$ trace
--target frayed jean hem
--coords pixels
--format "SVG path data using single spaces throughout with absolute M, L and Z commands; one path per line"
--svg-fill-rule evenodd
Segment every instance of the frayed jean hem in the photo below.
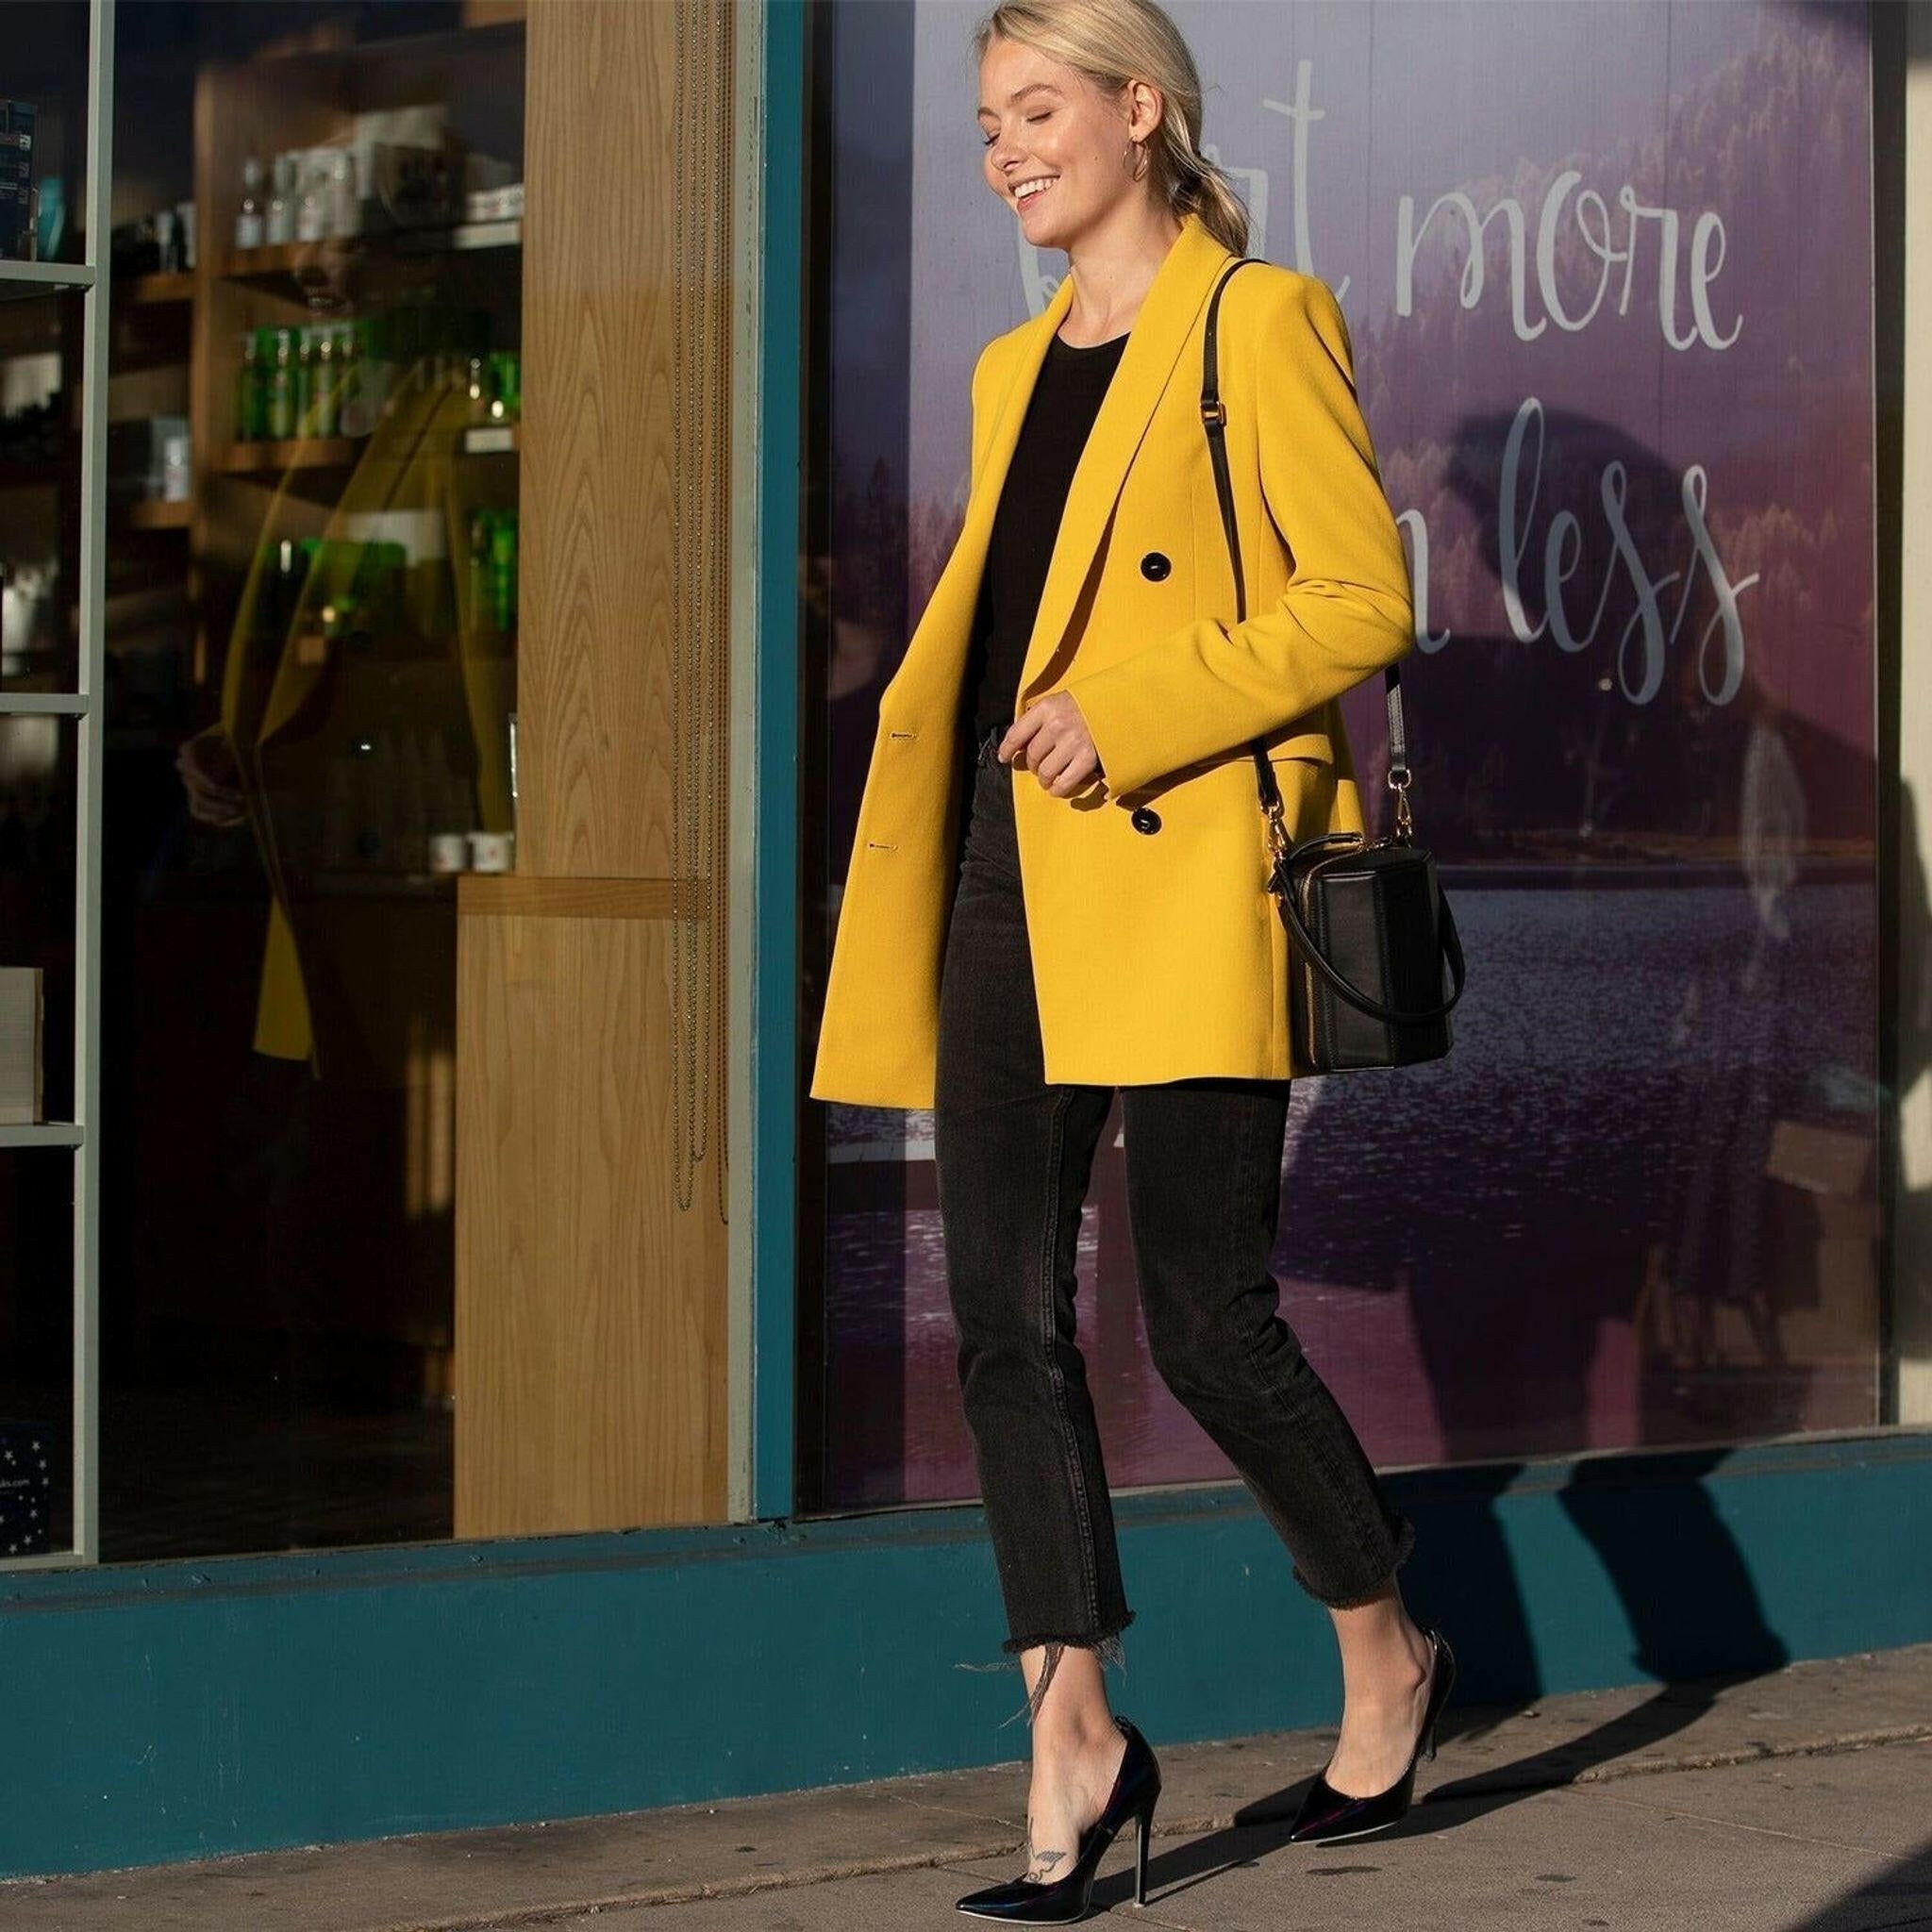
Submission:
M 1129 1610 L 1115 1625 L 1096 1635 L 1030 1634 L 1005 1639 L 1001 1646 L 1004 1656 L 999 1663 L 959 1665 L 964 1669 L 995 1670 L 1020 1666 L 1020 1652 L 1042 1646 L 1046 1654 L 1038 1682 L 1023 1706 L 1002 1721 L 1000 1728 L 1023 1716 L 1035 1723 L 1062 1655 L 1068 1647 L 1091 1650 L 1099 1657 L 1103 1671 L 1109 1662 L 1125 1672 L 1123 1632 L 1135 1619 L 1136 1612 Z
M 1297 1584 L 1310 1596 L 1328 1608 L 1345 1610 L 1363 1607 L 1379 1599 L 1414 1551 L 1415 1526 L 1407 1518 L 1401 1518 L 1396 1526 L 1393 1548 L 1386 1571 L 1374 1587 L 1364 1591 L 1341 1593 L 1324 1593 L 1307 1577 L 1298 1565 L 1292 1566 L 1291 1573 Z

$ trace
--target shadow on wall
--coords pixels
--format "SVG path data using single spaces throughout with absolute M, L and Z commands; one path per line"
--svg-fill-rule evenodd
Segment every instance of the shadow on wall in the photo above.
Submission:
M 1707 1714 L 1722 1691 L 1784 1667 L 1790 1652 L 1767 1621 L 1755 1582 L 1705 1483 L 1725 1461 L 1725 1451 L 1707 1451 L 1668 1457 L 1668 1478 L 1649 1457 L 1640 1473 L 1614 1457 L 1575 1464 L 1556 1500 L 1616 1591 L 1635 1641 L 1630 1675 L 1656 1680 L 1660 1688 L 1643 1705 L 1543 1752 L 1435 1788 L 1431 1801 L 1468 1800 L 1485 1811 L 1538 1790 L 1570 1783 L 1596 1766 L 1652 1748 Z M 1426 1618 L 1457 1634 L 1460 1719 L 1453 1705 L 1444 1730 L 1450 1736 L 1481 1735 L 1535 1703 L 1544 1689 L 1524 1601 L 1495 1502 L 1525 1473 L 1522 1464 L 1442 1472 L 1439 1482 L 1467 1505 L 1473 1490 L 1484 1507 L 1460 1510 L 1453 1548 L 1422 1541 L 1405 1580 L 1406 1592 Z
M 1724 1690 L 1780 1669 L 1790 1657 L 1708 1487 L 1735 1441 L 1875 1417 L 1873 1393 L 1888 1342 L 1877 1296 L 1878 1159 L 1932 1060 L 1932 917 L 1907 796 L 1897 934 L 1906 993 L 1894 1085 L 1873 1078 L 1887 1008 L 1873 972 L 1884 931 L 1872 918 L 1874 758 L 1794 708 L 1778 671 L 1682 646 L 1656 666 L 1655 707 L 1626 701 L 1611 657 L 1577 658 L 1507 638 L 1457 638 L 1457 707 L 1494 708 L 1501 754 L 1431 763 L 1429 663 L 1418 667 L 1417 820 L 1431 845 L 1459 860 L 1450 890 L 1494 884 L 1513 912 L 1466 923 L 1498 931 L 1488 982 L 1475 946 L 1460 1058 L 1411 1074 L 1401 1119 L 1361 1083 L 1319 1083 L 1288 1167 L 1301 1216 L 1275 1264 L 1335 1289 L 1381 1283 L 1405 1299 L 1447 1468 L 1402 1478 L 1406 1496 L 1441 1499 L 1454 1542 L 1422 1539 L 1404 1585 L 1419 1614 L 1449 1630 L 1458 1646 L 1463 1734 L 1533 1704 L 1546 1688 L 1500 1499 L 1535 1473 L 1508 1456 L 1533 1433 L 1550 1449 L 1710 1442 L 1633 1465 L 1612 1456 L 1577 1463 L 1554 1499 L 1613 1586 L 1634 1639 L 1629 1675 L 1662 1688 L 1594 1732 L 1433 1792 L 1487 1809 L 1655 1745 L 1698 1721 Z M 1683 494 L 1677 471 L 1607 425 L 1572 414 L 1550 420 L 1550 441 L 1578 476 L 1551 502 L 1589 500 L 1579 481 L 1618 466 L 1639 550 L 1664 555 Z M 1449 478 L 1487 530 L 1503 424 L 1466 422 Z M 1522 941 L 1524 923 L 1564 908 L 1583 937 L 1567 954 Z M 1607 1345 L 1629 1359 L 1626 1414 L 1604 1404 Z M 1414 1216 L 1360 1217 L 1347 1204 L 1364 1194 L 1429 1203 Z M 1923 1191 L 1899 1203 L 1900 1252 L 1932 1215 Z M 1901 1324 L 1922 1323 L 1925 1283 L 1898 1283 Z M 1675 636 L 1696 641 L 1710 611 L 1693 602 Z M 1370 738 L 1364 789 L 1380 791 L 1379 746 Z M 1454 1137 L 1419 1134 L 1415 1120 L 1457 1122 Z M 1391 1148 L 1402 1149 L 1401 1172 L 1364 1168 Z M 1561 1601 L 1538 1603 L 1537 1624 L 1562 1618 Z M 1597 634 L 1615 640 L 1624 612 L 1613 608 Z

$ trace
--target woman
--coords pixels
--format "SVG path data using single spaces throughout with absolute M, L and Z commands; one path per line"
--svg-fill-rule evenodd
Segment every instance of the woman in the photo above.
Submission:
M 1117 1088 L 1122 1094 L 1130 1224 L 1151 1354 L 1165 1380 L 1235 1465 L 1293 1556 L 1295 1578 L 1332 1612 L 1346 1694 L 1339 1743 L 1294 1825 L 1299 1839 L 1357 1835 L 1400 1818 L 1454 1674 L 1446 1646 L 1409 1620 L 1393 1578 L 1411 1542 L 1345 1420 L 1279 1315 L 1268 1260 L 1276 1226 L 1290 1076 L 1286 939 L 1265 889 L 1269 852 L 1249 741 L 1263 740 L 1295 839 L 1363 826 L 1338 698 L 1409 649 L 1414 623 L 1406 562 L 1354 391 L 1348 331 L 1324 284 L 1269 263 L 1243 267 L 1220 304 L 1218 361 L 1250 610 L 1240 624 L 1198 401 L 1208 296 L 1246 241 L 1246 216 L 1224 175 L 1200 155 L 1201 85 L 1184 40 L 1153 0 L 1008 0 L 976 33 L 986 179 L 1035 246 L 1066 251 L 1069 271 L 1041 316 L 993 340 L 974 369 L 971 499 L 956 547 L 885 692 L 828 974 L 812 1096 L 934 1110 L 936 1169 L 962 1390 L 1005 1604 L 1033 1719 L 1026 1874 L 958 1902 L 975 1915 L 1059 1924 L 1083 1915 L 1098 1858 L 1129 1817 L 1141 1822 L 1141 1866 L 1159 1772 L 1142 1736 L 1109 1711 L 1102 1671 L 1130 1620 L 1074 1317 L 1075 1244 L 1092 1153 Z

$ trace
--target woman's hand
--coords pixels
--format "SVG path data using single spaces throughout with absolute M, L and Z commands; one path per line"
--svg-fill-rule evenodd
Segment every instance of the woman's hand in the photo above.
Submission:
M 1081 791 L 1092 779 L 1104 776 L 1096 747 L 1075 700 L 1064 691 L 1046 695 L 1026 708 L 1002 737 L 997 755 L 1003 760 L 1032 771 L 1051 795 L 1066 798 Z
M 185 788 L 191 817 L 199 823 L 226 829 L 247 823 L 246 800 L 240 787 L 242 774 L 221 725 L 215 724 L 185 741 L 177 750 L 176 768 Z

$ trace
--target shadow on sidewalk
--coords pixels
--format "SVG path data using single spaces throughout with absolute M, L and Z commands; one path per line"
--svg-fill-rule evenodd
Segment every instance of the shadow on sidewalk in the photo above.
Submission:
M 1725 1453 L 1711 1449 L 1674 1457 L 1673 1482 L 1636 1481 L 1616 1457 L 1577 1463 L 1557 1500 L 1595 1554 L 1621 1599 L 1635 1640 L 1632 1665 L 1660 1686 L 1644 1704 L 1536 1753 L 1433 1788 L 1394 1836 L 1414 1836 L 1452 1827 L 1537 1791 L 1564 1787 L 1602 1765 L 1648 1752 L 1701 1721 L 1725 1693 L 1790 1663 L 1788 1648 L 1767 1623 L 1753 1578 L 1704 1485 Z M 1439 1539 L 1422 1538 L 1404 1588 L 1423 1615 L 1441 1625 L 1457 1644 L 1460 1671 L 1457 1695 L 1443 1719 L 1443 1741 L 1486 1736 L 1502 1722 L 1532 1709 L 1545 1692 L 1533 1633 L 1494 1502 L 1522 1472 L 1519 1464 L 1442 1473 L 1460 1486 L 1457 1533 L 1450 1549 Z M 1236 1826 L 1264 1829 L 1293 1815 L 1308 1779 L 1243 1807 Z M 1469 1509 L 1469 1481 L 1486 1485 L 1487 1506 Z
M 1847 1891 L 1801 1921 L 1793 1921 L 1789 1932 L 1873 1932 L 1873 1928 L 1920 1926 L 1932 1924 L 1932 1839 L 1874 1879 Z
M 1473 1800 L 1472 1817 L 1529 1792 L 1571 1784 L 1588 1771 L 1652 1749 L 1706 1716 L 1723 1694 L 1789 1664 L 1789 1649 L 1767 1624 L 1757 1591 L 1737 1545 L 1716 1511 L 1704 1480 L 1724 1460 L 1724 1451 L 1686 1454 L 1672 1484 L 1648 1489 L 1641 1509 L 1631 1507 L 1629 1473 L 1611 1458 L 1578 1463 L 1557 1498 L 1567 1517 L 1593 1549 L 1619 1595 L 1636 1639 L 1632 1664 L 1661 1686 L 1645 1704 L 1549 1749 L 1433 1789 L 1429 1805 Z M 1510 1599 L 1517 1624 L 1525 1622 L 1512 1571 L 1491 1573 L 1496 1600 Z M 1450 1738 L 1476 1733 L 1495 1721 L 1471 1712 L 1457 1722 L 1453 1707 L 1444 1729 Z M 1508 1700 L 1502 1714 L 1516 1714 L 1534 1700 Z M 1481 1606 L 1470 1600 L 1467 1614 L 1480 1620 Z M 1526 1641 L 1521 1654 L 1531 1670 L 1533 1652 Z

